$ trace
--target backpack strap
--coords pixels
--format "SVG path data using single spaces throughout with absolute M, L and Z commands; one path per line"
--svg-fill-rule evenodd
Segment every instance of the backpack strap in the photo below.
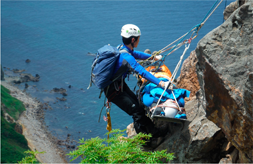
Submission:
M 106 105 L 106 101 L 107 97 L 106 96 L 108 92 L 109 88 L 109 86 L 108 86 L 104 89 L 107 89 L 105 91 L 105 95 L 104 104 L 100 111 L 99 118 L 98 122 L 100 122 L 100 120 L 103 109 Z M 101 95 L 103 91 L 101 90 L 99 99 L 100 97 L 101 99 Z
M 122 48 L 123 46 L 123 44 L 121 44 L 117 46 L 117 50 L 118 49 L 120 53 L 126 53 L 130 54 L 126 48 Z
M 130 54 L 127 50 L 126 48 L 121 49 L 123 45 L 121 45 L 116 48 L 119 48 L 119 52 L 122 53 L 126 53 Z M 122 74 L 121 83 L 121 92 L 123 92 L 123 76 Z M 119 90 L 119 87 L 117 87 L 114 85 L 116 90 Z M 116 80 L 113 80 L 114 84 L 116 84 L 115 81 Z M 115 78 L 116 79 L 119 77 Z
M 99 54 L 97 54 L 96 58 L 91 67 L 92 67 L 91 72 L 90 81 L 89 85 L 87 89 L 89 89 L 92 85 L 92 73 L 96 64 L 99 57 Z M 126 53 L 130 54 L 127 50 L 126 48 L 122 48 L 123 46 L 124 45 L 121 45 L 117 46 L 117 48 L 118 49 L 120 53 Z M 102 89 L 100 95 L 99 97 L 101 97 Z
M 92 67 L 91 72 L 90 81 L 89 85 L 87 89 L 89 89 L 92 85 L 92 73 L 97 62 L 99 55 L 98 53 L 96 57 L 96 58 L 91 67 Z
M 126 49 L 122 49 L 118 51 L 121 53 L 126 53 L 130 54 Z
M 92 68 L 91 73 L 90 82 L 88 87 L 87 90 L 92 86 L 92 73 L 93 69 Z

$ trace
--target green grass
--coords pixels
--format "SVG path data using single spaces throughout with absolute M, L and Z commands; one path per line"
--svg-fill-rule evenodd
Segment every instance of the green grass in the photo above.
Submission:
M 6 112 L 12 117 L 16 120 L 17 120 L 22 112 L 26 110 L 22 102 L 19 100 L 13 97 L 9 94 L 11 92 L 3 86 L 1 84 L 1 104 L 2 102 L 1 106 L 3 110 L 4 108 L 5 112 Z M 3 105 L 4 103 L 5 107 Z
M 15 123 L 11 123 L 7 122 L 4 118 L 4 112 L 6 112 L 16 120 L 17 120 L 22 112 L 26 110 L 22 102 L 18 100 L 10 95 L 10 91 L 1 85 L 1 137 L 1 163 L 16 163 L 26 156 L 27 156 L 24 152 L 28 150 L 29 150 L 28 144 L 27 141 L 23 135 L 16 132 L 15 129 Z
M 25 157 L 27 155 L 23 152 L 29 150 L 29 148 L 26 140 L 24 136 L 20 134 L 15 131 L 15 123 L 11 124 L 6 121 L 3 116 L 3 111 L 1 111 L 1 163 L 15 163 Z

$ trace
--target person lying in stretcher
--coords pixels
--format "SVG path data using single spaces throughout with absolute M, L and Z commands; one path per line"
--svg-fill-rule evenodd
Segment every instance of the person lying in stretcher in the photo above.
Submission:
M 185 102 L 184 98 L 190 96 L 190 91 L 186 90 L 187 89 L 177 88 L 173 83 L 173 90 L 167 89 L 164 93 L 162 97 L 161 96 L 164 90 L 164 89 L 152 83 L 148 83 L 142 88 L 140 96 L 141 96 L 141 100 L 145 106 L 149 108 L 149 114 L 151 114 L 168 117 L 173 118 L 183 119 L 187 119 L 184 107 L 185 106 Z M 168 81 L 171 77 L 171 73 L 167 66 L 163 65 L 155 72 L 154 66 L 149 67 L 145 70 L 147 70 L 150 72 L 155 76 L 163 81 Z M 146 83 L 145 79 L 141 79 L 142 83 Z M 158 105 L 157 103 L 160 97 L 161 97 L 160 103 Z M 156 105 L 158 107 L 155 109 Z

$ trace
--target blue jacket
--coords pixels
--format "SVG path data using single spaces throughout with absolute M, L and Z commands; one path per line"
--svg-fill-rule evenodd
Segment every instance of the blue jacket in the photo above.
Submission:
M 129 70 L 130 70 L 134 71 L 149 81 L 157 85 L 159 84 L 161 80 L 157 78 L 147 71 L 146 72 L 145 68 L 140 65 L 135 59 L 144 59 L 144 60 L 150 57 L 152 55 L 137 51 L 133 51 L 123 44 L 123 46 L 119 49 L 124 49 L 128 51 L 128 53 L 121 53 L 115 67 L 114 75 L 115 73 L 116 75 L 117 71 L 122 72 L 125 77 Z
M 155 85 L 151 83 L 145 86 L 142 91 L 143 95 L 142 102 L 143 100 L 144 105 L 149 106 L 154 102 L 157 102 L 160 97 L 165 89 L 158 87 Z M 184 107 L 185 103 L 184 98 L 190 96 L 190 91 L 189 91 L 185 89 L 177 88 L 179 89 L 173 89 L 174 94 L 177 100 L 180 107 Z M 174 101 L 174 97 L 171 91 L 171 90 L 168 89 L 163 95 L 163 96 L 161 99 L 162 102 L 166 101 L 168 99 L 173 99 Z M 168 80 L 164 78 L 159 78 L 163 81 L 168 81 Z

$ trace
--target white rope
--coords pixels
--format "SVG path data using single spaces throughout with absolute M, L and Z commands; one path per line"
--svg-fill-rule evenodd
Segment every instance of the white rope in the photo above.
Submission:
M 172 52 L 170 52 L 167 56 L 178 49 L 183 45 L 186 43 L 183 42 L 177 45 L 177 49 L 176 47 Z M 175 47 L 174 45 L 173 47 L 167 48 L 169 49 L 160 50 L 160 54 L 161 54 Z
M 185 44 L 185 49 L 182 55 L 181 56 L 179 61 L 172 75 L 173 79 L 172 80 L 173 82 L 175 78 L 181 64 L 184 56 L 187 50 L 189 49 L 190 45 L 190 44 L 186 45 Z
M 186 33 L 171 43 L 159 51 L 161 51 L 161 53 L 162 53 L 168 50 L 170 49 L 165 50 L 165 49 L 173 44 L 179 40 L 184 37 L 188 34 L 196 29 L 198 27 L 194 27 L 191 31 Z M 203 22 L 202 22 L 200 27 L 196 33 L 198 33 L 198 32 L 200 29 L 210 17 L 219 6 L 223 1 L 224 0 L 221 0 L 218 4 L 208 16 Z M 193 37 L 194 40 L 196 37 Z
M 222 2 L 224 0 L 221 0 L 219 3 L 208 16 L 201 24 L 198 28 L 197 31 L 195 31 L 194 30 L 198 27 L 195 27 L 189 32 L 183 35 L 179 38 L 162 49 L 158 52 L 162 53 L 171 49 L 172 48 L 165 49 L 170 46 L 193 31 L 194 31 L 194 32 L 191 37 L 191 39 L 195 39 L 197 36 L 192 37 L 194 33 L 199 34 L 198 33 L 198 32 L 200 29 L 205 23 L 218 7 Z M 172 93 L 176 102 L 178 107 L 179 107 L 180 111 L 182 111 L 181 110 L 174 94 L 173 90 L 173 86 L 172 82 L 173 82 L 175 78 L 182 61 L 183 58 L 186 52 L 189 48 L 190 46 L 190 42 L 187 47 L 185 44 L 185 49 L 183 53 L 180 58 L 180 60 L 177 65 L 170 79 L 168 80 L 171 82 L 172 88 L 168 88 L 172 90 Z M 164 90 L 157 103 L 154 111 L 151 116 L 152 119 L 153 117 L 153 116 L 156 110 L 158 105 L 160 102 L 162 97 L 167 89 L 167 86 Z M 181 47 L 184 43 L 183 41 L 180 46 L 179 43 L 176 48 L 173 51 L 166 55 L 167 56 L 169 55 Z M 176 46 L 171 47 L 173 48 Z
M 187 45 L 185 45 L 185 49 L 183 53 L 180 58 L 180 60 L 177 65 L 175 70 L 174 71 L 172 77 L 168 80 L 172 83 L 169 85 L 172 85 L 172 87 L 174 87 L 173 86 L 172 82 L 173 82 L 177 72 L 178 72 L 179 67 L 181 64 L 183 58 L 186 52 L 189 48 L 190 47 L 190 43 Z M 160 102 L 162 97 L 167 89 L 167 87 L 165 87 L 164 90 L 157 103 L 155 109 L 152 114 L 151 117 L 152 119 L 153 117 L 153 116 L 156 110 L 158 105 Z M 177 101 L 173 92 L 173 88 L 172 88 L 169 89 L 171 89 L 176 102 L 181 112 L 181 110 L 179 106 Z M 174 74 L 174 78 L 173 76 Z
M 179 111 L 182 112 L 182 111 L 178 103 L 174 93 L 172 89 L 171 91 L 172 93 L 178 108 L 179 108 Z
M 164 51 L 164 49 L 165 49 L 176 42 L 177 41 L 179 40 L 188 34 L 196 29 L 198 27 L 193 28 L 190 32 L 188 32 L 186 33 L 179 38 L 168 45 L 159 51 Z
M 218 7 L 222 2 L 224 0 L 221 0 L 219 3 L 213 10 L 209 15 L 201 24 L 203 24 L 204 26 L 205 23 L 213 13 Z

